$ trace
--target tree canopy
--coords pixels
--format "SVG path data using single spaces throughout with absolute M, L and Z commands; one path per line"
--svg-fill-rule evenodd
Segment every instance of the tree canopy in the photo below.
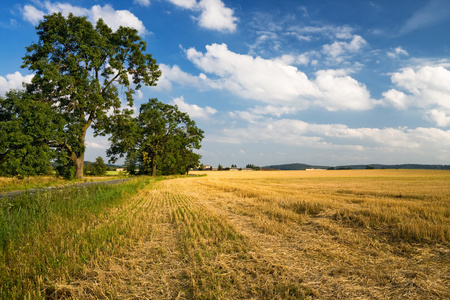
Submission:
M 44 174 L 48 172 L 50 168 L 50 159 L 54 158 L 54 152 L 50 146 L 57 133 L 63 126 L 62 120 L 57 118 L 51 111 L 49 106 L 34 100 L 32 95 L 19 91 L 12 90 L 6 94 L 4 98 L 0 97 L 0 175 L 21 176 L 26 176 Z
M 115 161 L 120 157 L 127 155 L 127 165 L 134 168 L 137 164 L 140 173 L 149 174 L 154 176 L 158 173 L 165 174 L 187 173 L 189 167 L 198 165 L 200 156 L 192 151 L 199 148 L 203 136 L 203 131 L 197 127 L 195 122 L 189 118 L 187 114 L 178 110 L 177 106 L 163 103 L 155 99 L 149 99 L 148 103 L 141 105 L 138 117 L 134 118 L 122 116 L 114 127 L 115 131 L 110 138 L 111 146 L 107 153 L 111 157 L 111 161 Z
M 85 149 L 85 140 L 87 129 L 92 126 L 95 135 L 105 135 L 119 117 L 125 115 L 131 115 L 132 111 L 128 109 L 122 110 L 119 89 L 125 91 L 125 96 L 128 106 L 133 106 L 133 93 L 143 85 L 154 86 L 161 73 L 151 54 L 145 54 L 146 44 L 138 35 L 135 29 L 123 27 L 113 32 L 100 18 L 94 27 L 85 17 L 79 17 L 71 14 L 66 18 L 60 13 L 47 16 L 37 27 L 38 42 L 32 44 L 27 48 L 27 53 L 23 58 L 23 67 L 35 72 L 31 83 L 27 85 L 27 92 L 32 95 L 34 102 L 47 105 L 47 113 L 55 115 L 54 119 L 63 119 L 64 123 L 58 134 L 52 140 L 51 146 L 58 152 L 61 162 L 72 164 L 76 169 L 76 178 L 83 177 L 83 165 Z
M 105 175 L 107 171 L 107 167 L 102 157 L 100 156 L 98 157 L 97 157 L 95 162 L 92 164 L 92 168 L 91 175 L 100 176 L 101 176 Z

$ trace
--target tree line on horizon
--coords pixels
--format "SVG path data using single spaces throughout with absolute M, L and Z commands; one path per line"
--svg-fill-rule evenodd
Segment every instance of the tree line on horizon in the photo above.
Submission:
M 45 16 L 36 28 L 38 40 L 26 48 L 22 68 L 27 68 L 35 74 L 30 84 L 24 84 L 24 90 L 10 90 L 4 97 L 0 97 L 0 176 L 29 176 L 49 173 L 51 162 L 57 163 L 57 173 L 68 179 L 83 177 L 87 129 L 92 128 L 95 137 L 109 135 L 111 146 L 107 151 L 111 164 L 121 157 L 126 157 L 127 164 L 136 166 L 140 174 L 162 174 L 185 173 L 190 166 L 199 164 L 200 156 L 193 151 L 200 148 L 204 133 L 187 114 L 179 111 L 177 106 L 165 104 L 156 99 L 151 99 L 141 106 L 137 116 L 133 116 L 134 93 L 143 86 L 155 86 L 161 72 L 152 54 L 146 54 L 146 45 L 134 28 L 122 27 L 113 32 L 100 18 L 94 25 L 85 18 L 70 14 L 65 18 L 60 12 Z M 126 106 L 122 108 L 121 93 L 125 96 Z

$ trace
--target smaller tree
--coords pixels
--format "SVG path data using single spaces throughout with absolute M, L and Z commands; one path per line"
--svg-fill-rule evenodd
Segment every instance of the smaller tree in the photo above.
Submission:
M 223 170 L 223 166 L 220 164 L 219 163 L 218 168 L 219 172 L 221 170 Z
M 260 170 L 260 167 L 258 166 L 253 165 L 255 164 L 248 164 L 247 163 L 246 168 L 248 168 L 258 171 L 256 170 Z
M 115 162 L 119 157 L 123 157 L 126 153 L 129 160 L 133 159 L 138 161 L 140 174 L 150 174 L 155 177 L 159 173 L 164 175 L 173 174 L 186 174 L 190 167 L 198 164 L 200 156 L 192 151 L 201 147 L 200 143 L 203 137 L 203 131 L 198 128 L 195 123 L 186 113 L 179 111 L 177 106 L 165 104 L 154 98 L 141 106 L 139 116 L 134 119 L 129 116 L 123 116 L 117 120 L 118 123 L 112 128 L 111 145 L 107 152 L 111 162 Z
M 91 175 L 100 176 L 102 176 L 106 174 L 107 168 L 106 164 L 105 164 L 103 159 L 100 155 L 93 164 L 92 167 Z

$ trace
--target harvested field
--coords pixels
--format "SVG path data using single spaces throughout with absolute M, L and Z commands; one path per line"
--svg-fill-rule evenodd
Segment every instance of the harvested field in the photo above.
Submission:
M 78 235 L 96 242 L 90 248 L 85 244 L 82 260 L 74 259 L 70 268 L 52 271 L 49 265 L 44 275 L 34 275 L 28 286 L 30 298 L 42 297 L 76 299 L 442 299 L 450 297 L 450 172 L 414 170 L 365 170 L 358 171 L 208 172 L 206 177 L 190 177 L 151 182 L 123 201 L 117 201 L 106 207 L 92 219 L 87 217 Z M 49 234 L 58 235 L 56 230 Z

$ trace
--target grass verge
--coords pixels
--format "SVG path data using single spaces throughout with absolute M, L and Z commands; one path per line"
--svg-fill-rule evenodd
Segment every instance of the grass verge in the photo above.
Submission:
M 0 199 L 0 294 L 2 299 L 43 299 L 53 293 L 51 284 L 58 278 L 70 278 L 80 272 L 84 263 L 91 260 L 95 260 L 99 255 L 106 255 L 125 242 L 122 238 L 129 229 L 121 226 L 121 222 L 108 222 L 108 216 L 114 208 L 124 203 L 144 185 L 148 183 L 149 178 L 139 178 L 125 183 L 111 186 L 94 185 L 82 188 L 68 187 L 64 189 L 32 195 L 23 194 L 12 199 Z

